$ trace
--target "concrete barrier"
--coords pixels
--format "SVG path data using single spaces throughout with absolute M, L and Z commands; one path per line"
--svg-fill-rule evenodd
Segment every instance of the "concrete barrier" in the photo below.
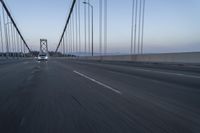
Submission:
M 130 61 L 137 62 L 150 62 L 167 63 L 198 63 L 199 65 L 200 61 L 200 52 L 192 52 L 188 53 L 171 53 L 157 54 L 153 54 L 135 55 L 125 55 L 107 56 L 103 56 L 85 57 L 79 57 L 79 59 L 86 60 L 95 60 L 112 61 L 127 61 L 132 62 Z

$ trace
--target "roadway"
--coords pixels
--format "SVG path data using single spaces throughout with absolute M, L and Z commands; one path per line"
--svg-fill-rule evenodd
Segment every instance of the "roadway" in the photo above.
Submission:
M 200 70 L 199 66 L 181 66 L 152 64 L 122 63 L 114 63 L 110 62 L 104 63 L 99 62 L 57 59 L 51 59 L 47 62 L 39 62 L 32 60 L 24 60 L 19 62 L 0 64 L 0 132 L 3 133 L 200 133 Z

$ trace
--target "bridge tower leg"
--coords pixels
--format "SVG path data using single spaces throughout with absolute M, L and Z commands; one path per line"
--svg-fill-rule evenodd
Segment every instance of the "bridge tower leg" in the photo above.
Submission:
M 48 54 L 48 46 L 47 39 L 40 39 L 40 53 L 44 53 Z

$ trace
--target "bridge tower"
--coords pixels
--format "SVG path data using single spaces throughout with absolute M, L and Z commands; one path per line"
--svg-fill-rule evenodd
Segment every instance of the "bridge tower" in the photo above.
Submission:
M 40 39 L 40 53 L 44 53 L 48 54 L 48 48 L 47 39 Z

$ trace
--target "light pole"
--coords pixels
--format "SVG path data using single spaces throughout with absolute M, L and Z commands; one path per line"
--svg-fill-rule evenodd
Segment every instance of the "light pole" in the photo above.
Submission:
M 83 4 L 88 5 L 90 8 L 91 6 L 92 11 L 91 9 L 92 13 L 92 57 L 94 54 L 94 25 L 93 21 L 94 23 L 93 16 L 93 7 L 90 3 L 86 2 L 83 2 Z

